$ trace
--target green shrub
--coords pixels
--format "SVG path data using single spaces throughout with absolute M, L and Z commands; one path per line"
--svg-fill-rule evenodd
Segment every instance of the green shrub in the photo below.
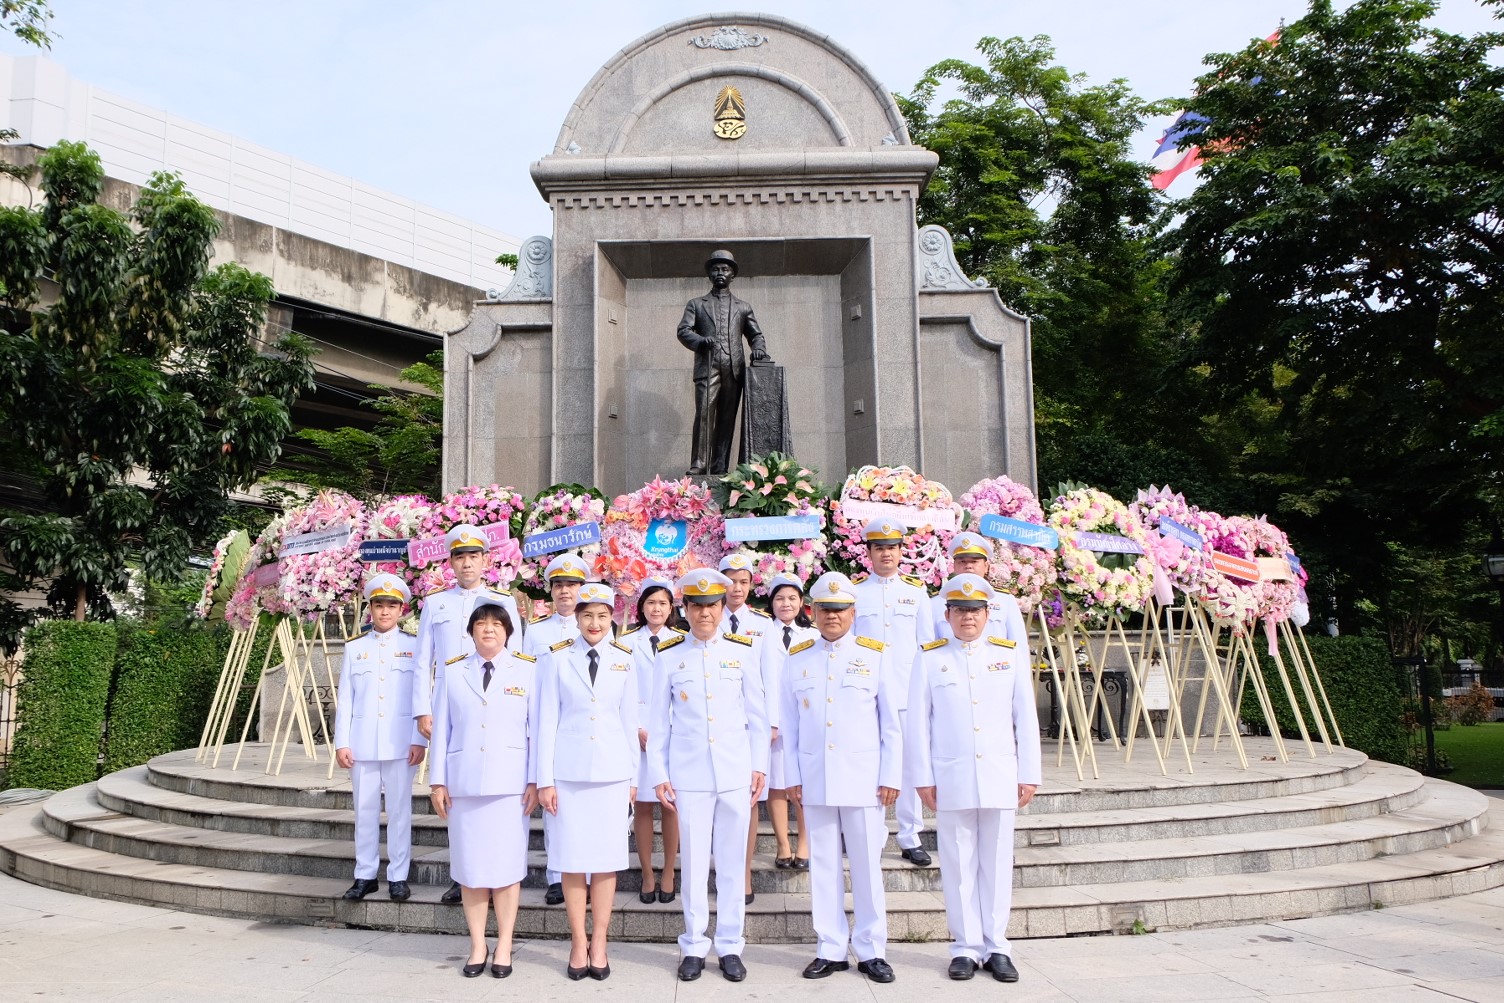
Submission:
M 6 781 L 12 786 L 60 790 L 95 780 L 117 638 L 116 628 L 110 624 L 49 620 L 26 629 L 24 643 L 23 679 L 18 692 L 18 726 Z
M 124 623 L 120 625 L 114 687 L 109 709 L 104 772 L 111 772 L 141 764 L 158 754 L 198 745 L 228 647 L 229 630 L 192 623 L 175 625 L 159 622 L 150 624 Z
M 1494 708 L 1494 701 L 1491 693 L 1476 679 L 1466 693 L 1447 698 L 1446 703 L 1453 719 L 1463 726 L 1475 726 L 1489 720 Z
M 1378 760 L 1404 764 L 1407 754 L 1406 734 L 1401 724 L 1402 699 L 1387 646 L 1376 638 L 1354 636 L 1326 637 L 1317 635 L 1307 640 L 1346 745 Z M 1296 724 L 1272 659 L 1261 653 L 1260 661 L 1282 735 L 1298 735 Z M 1314 741 L 1319 739 L 1314 719 L 1286 650 L 1281 650 L 1292 685 L 1301 704 L 1302 715 Z M 1251 726 L 1268 727 L 1250 686 L 1243 702 L 1242 716 Z

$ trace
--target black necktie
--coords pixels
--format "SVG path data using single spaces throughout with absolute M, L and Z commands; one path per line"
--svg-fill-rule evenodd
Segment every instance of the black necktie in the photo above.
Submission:
M 487 689 L 492 678 L 494 667 L 492 662 L 488 660 L 483 662 L 483 691 Z
M 589 675 L 592 686 L 595 683 L 598 669 L 598 654 L 594 649 L 590 649 L 587 654 L 589 665 Z
M 738 624 L 738 619 L 736 614 L 732 613 L 730 617 L 731 633 L 739 633 Z
M 792 630 L 791 626 L 785 625 L 783 628 L 783 645 L 786 651 L 790 647 Z
M 656 654 L 659 647 L 659 638 L 655 635 L 650 635 L 649 639 L 652 651 Z

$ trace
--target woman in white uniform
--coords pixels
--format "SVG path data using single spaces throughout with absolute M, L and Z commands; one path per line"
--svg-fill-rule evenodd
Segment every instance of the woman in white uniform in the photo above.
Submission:
M 535 741 L 537 730 L 539 689 L 534 658 L 505 648 L 513 626 L 499 594 L 481 593 L 466 627 L 476 648 L 472 654 L 455 658 L 440 671 L 432 703 L 434 717 L 430 753 L 431 800 L 436 814 L 448 820 L 451 876 L 461 887 L 462 903 L 471 943 L 468 963 L 461 969 L 466 978 L 481 975 L 489 956 L 491 975 L 502 979 L 511 974 L 512 942 L 522 877 L 526 875 L 529 815 L 537 803 Z M 495 906 L 498 940 L 494 955 L 488 949 L 485 936 L 489 907 Z
M 819 636 L 804 612 L 804 598 L 800 581 L 791 575 L 779 574 L 769 581 L 770 605 L 776 623 L 765 632 L 762 648 L 762 673 L 766 694 L 782 694 L 784 664 L 788 649 L 806 639 Z M 777 712 L 782 699 L 770 696 L 768 702 L 770 716 L 774 725 L 768 784 L 768 810 L 777 843 L 775 867 L 807 870 L 809 866 L 809 840 L 802 804 L 793 804 L 797 825 L 797 850 L 791 847 L 783 762 L 784 749 L 783 740 L 777 728 Z
M 687 631 L 679 626 L 674 603 L 673 583 L 665 578 L 649 577 L 640 584 L 634 626 L 621 635 L 621 640 L 632 648 L 639 691 L 639 717 L 638 740 L 641 754 L 637 779 L 637 800 L 634 812 L 634 836 L 642 877 L 639 899 L 644 904 L 673 902 L 675 898 L 675 876 L 679 837 L 677 811 L 661 810 L 661 835 L 663 847 L 663 867 L 655 883 L 653 867 L 654 809 L 658 802 L 652 787 L 645 782 L 647 702 L 653 678 L 653 665 L 658 645 L 672 637 L 683 636 Z
M 548 850 L 550 868 L 560 872 L 572 944 L 566 973 L 572 981 L 588 977 L 604 981 L 610 974 L 606 943 L 618 871 L 628 867 L 627 833 L 638 768 L 638 691 L 632 649 L 611 637 L 615 592 L 599 582 L 582 585 L 574 611 L 580 635 L 552 646 L 541 668 L 538 783 L 540 803 L 555 818 Z M 590 938 L 586 936 L 587 891 L 593 926 Z

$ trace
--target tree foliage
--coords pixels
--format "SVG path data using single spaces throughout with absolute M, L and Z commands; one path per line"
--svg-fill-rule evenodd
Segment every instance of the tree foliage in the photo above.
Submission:
M 264 347 L 260 341 L 271 281 L 234 263 L 208 268 L 217 219 L 173 174 L 157 173 L 142 191 L 129 216 L 99 203 L 105 177 L 98 156 L 82 144 L 62 142 L 42 155 L 39 165 L 45 201 L 39 209 L 0 208 L 0 370 L 0 455 L 34 481 L 41 503 L 32 511 L 0 511 L 0 557 L 23 579 L 71 594 L 73 616 L 82 620 L 90 602 L 123 585 L 128 562 L 136 562 L 149 577 L 169 580 L 179 575 L 192 548 L 209 543 L 228 508 L 230 491 L 248 487 L 279 452 L 295 396 L 312 385 L 309 342 L 291 333 Z
M 0 27 L 9 31 L 24 42 L 42 48 L 50 49 L 53 36 L 48 27 L 53 15 L 46 0 L 0 0 Z

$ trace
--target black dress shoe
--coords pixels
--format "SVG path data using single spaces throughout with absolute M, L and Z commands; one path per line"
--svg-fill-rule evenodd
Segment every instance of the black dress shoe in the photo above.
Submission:
M 564 897 L 561 883 L 553 883 L 548 886 L 544 899 L 546 905 L 554 906 L 563 903 Z
M 1009 957 L 1000 953 L 994 953 L 989 956 L 983 967 L 990 971 L 997 981 L 1009 983 L 1017 982 L 1019 978 L 1019 973 Z
M 891 966 L 883 958 L 875 958 L 870 960 L 858 962 L 858 971 L 867 976 L 874 982 L 881 983 L 890 983 L 895 981 L 896 976 Z
M 847 971 L 849 967 L 849 961 L 832 961 L 818 957 L 805 967 L 802 974 L 805 979 L 818 979 L 827 977 L 833 973 Z
M 901 854 L 902 858 L 917 866 L 930 866 L 932 863 L 932 859 L 929 853 L 921 847 L 917 847 L 909 849 L 902 849 Z
M 755 893 L 749 892 L 745 894 L 744 901 L 744 905 L 751 905 L 755 899 Z
M 490 972 L 493 977 L 499 979 L 503 979 L 511 975 L 514 967 L 510 964 L 503 965 L 494 963 L 490 965 Z
M 794 857 L 781 857 L 775 858 L 775 867 L 778 869 L 788 869 L 792 867 L 794 863 Z
M 719 965 L 726 980 L 733 982 L 741 982 L 746 978 L 747 969 L 738 955 L 729 955 L 719 959 Z
M 410 898 L 411 894 L 410 888 L 408 882 L 403 881 L 389 883 L 389 897 L 394 901 L 405 901 Z
M 977 964 L 973 959 L 963 956 L 954 958 L 950 962 L 947 972 L 950 979 L 959 981 L 972 979 L 977 968 Z
M 451 886 L 440 898 L 440 903 L 451 905 L 460 904 L 462 900 L 461 886 L 456 882 L 452 882 Z
M 357 901 L 378 890 L 378 881 L 374 879 L 356 879 L 352 885 L 343 895 L 344 900 Z
M 657 897 L 655 891 L 650 889 L 639 893 L 639 901 L 644 904 L 651 904 L 657 901 Z
M 569 980 L 576 981 L 580 981 L 587 977 L 589 970 L 588 961 L 586 966 L 576 968 L 572 966 L 566 965 L 566 973 Z
M 590 978 L 597 981 L 605 981 L 610 975 L 610 968 L 609 963 L 601 967 L 587 966 L 587 972 Z
M 474 978 L 480 976 L 485 970 L 488 962 L 484 959 L 480 962 L 472 964 L 467 964 L 462 967 L 462 975 L 467 978 Z
M 672 903 L 676 897 L 676 893 L 672 891 L 664 891 L 660 889 L 657 893 L 657 901 L 662 904 Z
M 677 971 L 677 976 L 680 981 L 693 981 L 699 979 L 704 969 L 704 958 L 693 956 L 685 956 L 681 961 Z
M 795 870 L 808 871 L 809 869 L 809 858 L 795 857 L 792 865 Z

